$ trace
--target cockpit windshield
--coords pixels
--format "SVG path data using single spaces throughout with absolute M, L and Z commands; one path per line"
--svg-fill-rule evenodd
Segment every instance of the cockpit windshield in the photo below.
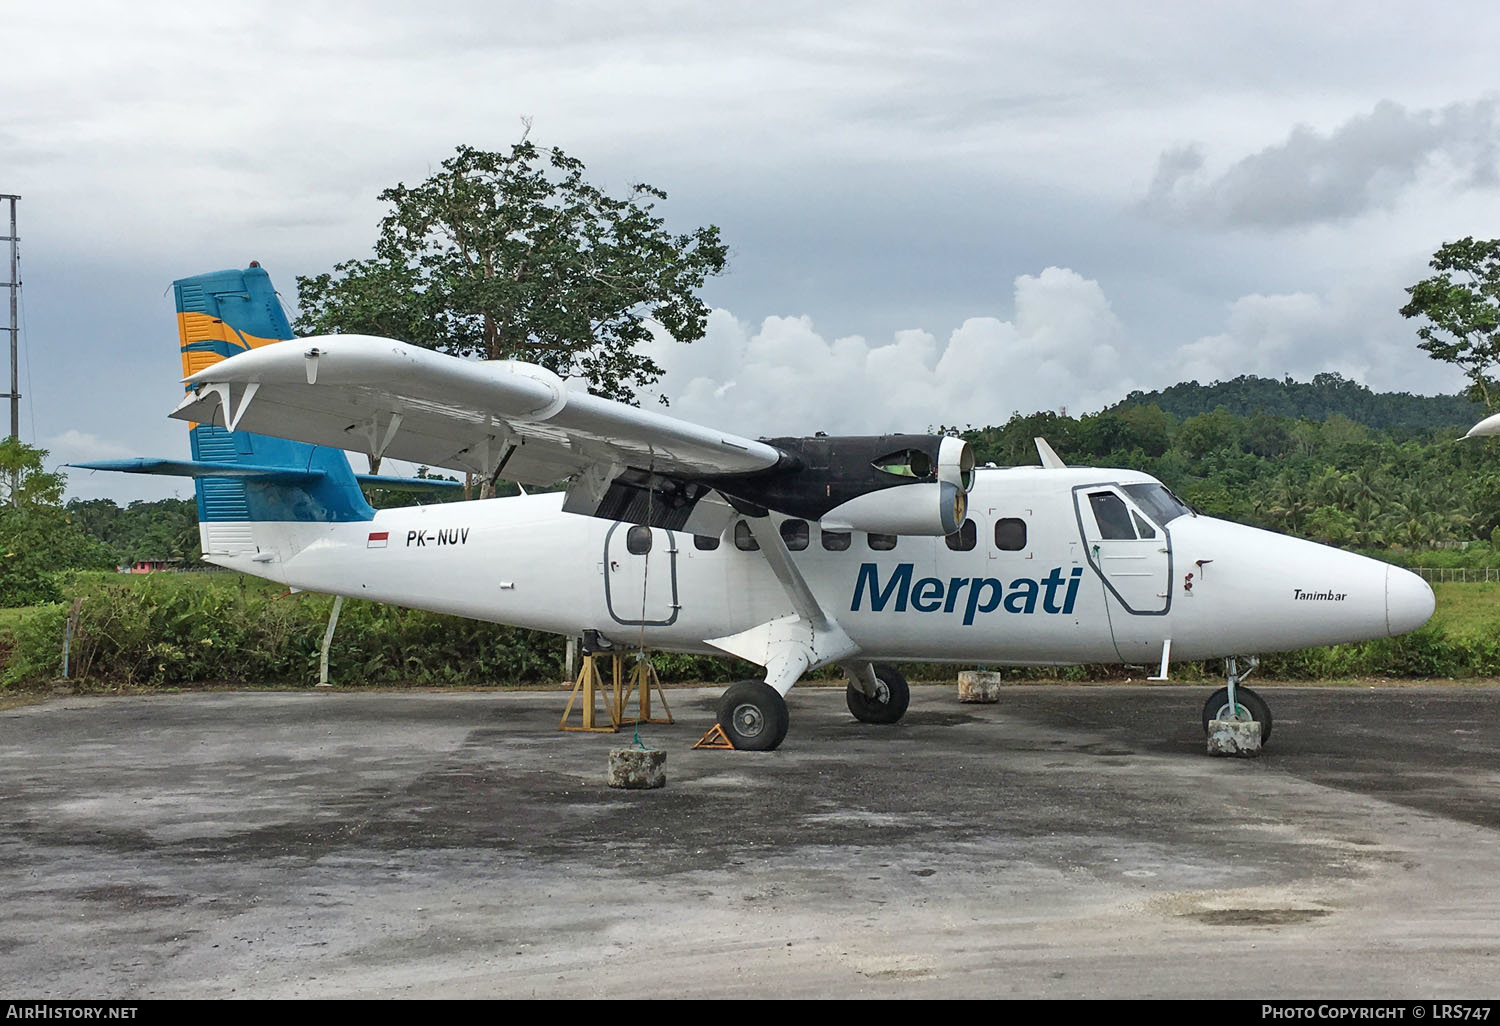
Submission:
M 1154 520 L 1162 526 L 1181 516 L 1191 514 L 1192 510 L 1164 486 L 1158 483 L 1125 484 L 1122 489 Z

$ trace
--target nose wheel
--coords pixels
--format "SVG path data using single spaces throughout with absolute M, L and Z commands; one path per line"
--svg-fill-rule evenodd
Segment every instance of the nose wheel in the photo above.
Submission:
M 1265 744 L 1269 739 L 1272 731 L 1273 719 L 1268 703 L 1252 689 L 1239 683 L 1251 673 L 1259 661 L 1252 658 L 1250 668 L 1243 675 L 1237 672 L 1237 661 L 1233 658 L 1226 659 L 1226 669 L 1227 685 L 1212 694 L 1204 705 L 1202 719 L 1205 735 L 1209 732 L 1211 720 L 1255 721 L 1261 725 L 1261 743 Z

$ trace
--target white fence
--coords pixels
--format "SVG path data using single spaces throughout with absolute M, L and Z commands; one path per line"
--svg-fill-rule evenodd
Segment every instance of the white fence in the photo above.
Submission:
M 1419 568 L 1411 569 L 1428 582 L 1473 582 L 1500 581 L 1500 568 L 1483 568 L 1475 569 L 1453 568 Z

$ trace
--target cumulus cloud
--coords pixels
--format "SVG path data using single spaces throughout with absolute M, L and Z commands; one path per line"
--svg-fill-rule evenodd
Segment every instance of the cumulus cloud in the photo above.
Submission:
M 1397 291 L 1389 281 L 1375 279 L 1331 288 L 1326 291 L 1244 295 L 1229 304 L 1223 329 L 1178 346 L 1162 366 L 1169 370 L 1170 382 L 1192 380 L 1205 383 L 1246 375 L 1307 380 L 1321 372 L 1336 372 L 1379 391 L 1402 391 L 1427 394 L 1457 392 L 1462 386 L 1461 377 L 1448 365 L 1429 360 L 1414 360 L 1415 340 L 1408 323 L 1389 315 L 1390 296 Z
M 1369 211 L 1391 207 L 1424 171 L 1440 165 L 1450 172 L 1458 187 L 1492 187 L 1496 182 L 1497 117 L 1493 98 L 1431 110 L 1411 110 L 1391 101 L 1380 101 L 1368 115 L 1355 116 L 1326 135 L 1299 124 L 1284 141 L 1238 160 L 1216 176 L 1206 174 L 1202 148 L 1192 144 L 1163 151 L 1143 204 L 1145 210 L 1163 218 L 1222 227 L 1278 228 L 1351 219 Z
M 74 429 L 68 429 L 58 435 L 45 439 L 41 446 L 49 451 L 49 462 L 65 463 L 123 458 L 139 455 L 123 445 L 101 438 L 95 434 Z
M 1308 354 L 1323 350 L 1322 345 L 1336 327 L 1337 318 L 1323 298 L 1304 293 L 1276 295 L 1251 294 L 1235 300 L 1230 307 L 1226 331 L 1197 339 L 1178 348 L 1175 361 L 1183 380 L 1213 381 L 1245 374 L 1277 377 L 1290 372 L 1294 363 L 1304 372 Z
M 922 328 L 900 331 L 881 343 L 858 335 L 828 338 L 809 317 L 769 317 L 752 326 L 721 309 L 713 312 L 706 338 L 686 347 L 659 335 L 650 353 L 667 370 L 661 383 L 675 416 L 751 436 L 876 433 L 1001 424 L 1015 413 L 1060 408 L 1075 416 L 1105 408 L 1137 388 L 1158 388 L 1190 379 L 1207 383 L 1247 375 L 1306 380 L 1321 372 L 1336 372 L 1382 391 L 1453 392 L 1460 383 L 1443 366 L 1413 361 L 1409 327 L 1387 309 L 1395 284 L 1381 276 L 1324 290 L 1246 294 L 1226 305 L 1221 329 L 1189 340 L 1150 338 L 1122 323 L 1100 284 L 1069 269 L 1050 266 L 1038 274 L 1015 278 L 1011 316 L 970 316 L 944 338 Z
M 1004 422 L 1013 412 L 1065 407 L 1075 414 L 1116 400 L 1134 385 L 1123 372 L 1119 348 L 1123 330 L 1099 284 L 1069 269 L 1050 267 L 1037 275 L 1023 275 L 1014 282 L 1014 314 L 1009 321 L 991 315 L 968 318 L 944 340 L 925 330 L 899 330 L 889 342 L 875 344 L 859 335 L 827 339 L 808 317 L 768 317 L 755 329 L 722 310 L 714 312 L 706 338 L 687 347 L 659 337 L 651 354 L 667 371 L 661 383 L 676 416 L 752 435 L 808 434 L 818 430 L 844 434 L 926 430 L 940 426 L 978 426 Z

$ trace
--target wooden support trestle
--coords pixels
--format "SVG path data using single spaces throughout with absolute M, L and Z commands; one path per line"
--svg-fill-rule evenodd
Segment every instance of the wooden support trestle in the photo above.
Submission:
M 660 680 L 649 658 L 639 657 L 627 680 L 624 671 L 625 654 L 617 653 L 592 653 L 584 655 L 580 670 L 559 727 L 562 731 L 599 732 L 617 732 L 622 725 L 674 723 Z M 627 717 L 626 712 L 633 699 L 638 705 L 638 716 Z M 652 706 L 653 692 L 660 705 L 662 715 L 654 717 Z M 579 710 L 578 723 L 569 724 L 576 704 Z
M 646 724 L 672 724 L 674 721 L 658 676 L 650 659 L 642 655 L 631 673 L 626 691 L 617 708 L 617 718 L 620 725 Z M 653 690 L 659 700 L 663 713 L 662 717 L 653 718 L 651 704 Z M 638 716 L 628 718 L 626 713 L 631 700 L 638 697 Z
M 621 706 L 621 657 L 617 654 L 587 654 L 583 658 L 579 674 L 559 726 L 561 731 L 590 732 L 617 732 L 619 727 L 619 710 Z M 573 726 L 569 722 L 575 703 L 580 703 L 580 723 Z M 608 680 L 599 664 L 600 660 L 609 660 L 612 665 Z M 602 699 L 604 715 L 600 718 L 598 706 Z

